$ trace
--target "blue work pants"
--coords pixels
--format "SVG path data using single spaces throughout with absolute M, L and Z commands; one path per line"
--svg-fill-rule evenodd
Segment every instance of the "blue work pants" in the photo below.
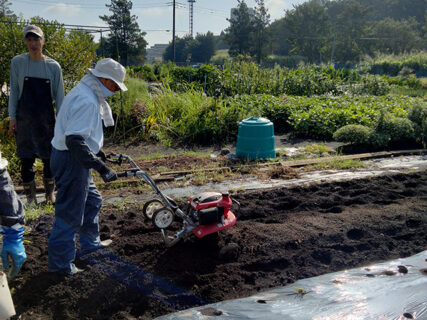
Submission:
M 0 224 L 6 226 L 10 227 L 16 223 L 23 224 L 24 222 L 25 215 L 22 203 L 19 199 L 14 189 L 13 183 L 7 170 L 5 169 L 0 169 Z
M 102 204 L 102 200 L 101 196 L 93 182 L 90 169 L 83 168 L 78 161 L 76 161 L 69 151 L 60 151 L 53 148 L 51 156 L 51 168 L 54 176 L 57 189 L 55 208 L 55 221 L 48 242 L 49 268 L 49 272 L 57 272 L 65 274 L 72 274 L 75 269 L 73 262 L 76 255 L 76 234 L 79 234 L 80 248 L 83 254 L 94 250 L 100 247 L 99 226 L 99 214 Z

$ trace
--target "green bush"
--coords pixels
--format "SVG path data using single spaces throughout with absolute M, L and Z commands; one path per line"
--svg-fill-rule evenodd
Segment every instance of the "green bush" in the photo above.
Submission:
M 371 95 L 380 96 L 385 95 L 390 92 L 390 86 L 387 81 L 383 78 L 378 76 L 372 76 L 366 75 L 361 81 L 355 85 L 350 87 L 350 92 L 354 94 L 361 95 Z
M 387 111 L 383 109 L 380 113 L 375 125 L 375 132 L 371 135 L 370 140 L 371 145 L 377 148 L 382 148 L 387 146 L 391 143 L 396 142 L 410 142 L 414 140 L 414 130 L 412 122 L 409 119 L 400 117 L 392 117 Z
M 383 76 L 382 78 L 386 80 L 389 84 L 393 85 L 402 86 L 414 89 L 421 89 L 422 87 L 422 82 L 413 75 L 410 75 L 402 77 L 404 76 L 393 77 Z
M 148 113 L 145 101 L 149 99 L 148 91 L 146 82 L 140 79 L 126 77 L 125 83 L 128 88 L 128 91 L 113 95 L 112 97 L 107 99 L 110 103 L 115 121 L 116 122 L 114 127 L 110 127 L 105 130 L 106 135 L 123 138 L 127 138 L 135 136 L 137 132 L 140 136 L 145 130 L 144 123 Z
M 382 109 L 380 115 L 376 124 L 375 131 L 382 134 L 388 136 L 391 142 L 395 142 L 407 140 L 412 140 L 414 137 L 414 129 L 412 123 L 409 119 L 405 118 L 397 117 L 392 117 L 388 112 Z
M 0 109 L 0 149 L 3 158 L 7 159 L 9 163 L 8 166 L 8 170 L 9 174 L 13 177 L 18 175 L 20 170 L 20 161 L 17 155 L 17 151 L 16 147 L 15 138 L 9 134 L 9 118 L 5 115 L 6 109 Z
M 423 123 L 427 118 L 427 104 L 416 103 L 409 109 L 407 118 L 415 124 L 421 127 Z
M 127 67 L 128 74 L 130 77 L 137 78 L 147 81 L 153 82 L 158 80 L 154 72 L 153 68 L 149 65 L 145 65 L 141 66 L 131 66 Z
M 298 96 L 307 96 L 328 94 L 340 95 L 347 91 L 354 94 L 361 94 L 384 95 L 390 91 L 389 83 L 383 77 L 368 75 L 362 76 L 349 69 L 335 69 L 331 66 L 326 67 L 314 66 L 305 66 L 298 69 L 290 69 L 277 65 L 273 68 L 261 68 L 252 62 L 232 60 L 225 63 L 223 69 L 213 65 L 203 65 L 198 69 L 187 67 L 171 66 L 169 70 L 169 86 L 175 91 L 185 92 L 189 87 L 198 90 L 203 90 L 209 96 L 217 97 L 232 96 L 246 94 L 266 94 L 278 96 L 284 94 Z
M 427 142 L 427 118 L 423 123 L 422 129 L 423 135 L 422 133 L 422 138 L 420 139 L 422 143 L 424 148 L 426 148 Z
M 384 133 L 389 134 L 391 142 L 410 141 L 414 139 L 414 129 L 410 120 L 405 118 L 392 118 L 387 120 L 386 127 Z
M 387 134 L 380 132 L 374 132 L 370 135 L 369 139 L 369 143 L 373 148 L 378 149 L 382 149 L 388 146 L 388 145 L 390 141 L 390 136 Z
M 295 68 L 296 68 L 302 65 L 307 64 L 308 60 L 307 58 L 302 56 L 295 55 L 293 56 L 270 56 L 264 59 L 262 63 L 262 67 L 272 68 L 279 64 L 280 67 Z
M 415 139 L 418 143 L 426 144 L 427 142 L 427 105 L 419 103 L 415 103 L 411 108 L 408 113 L 407 117 L 412 123 L 414 129 L 414 133 Z
M 364 144 L 369 142 L 370 135 L 372 134 L 372 129 L 362 125 L 347 125 L 342 127 L 336 131 L 333 135 L 334 140 L 346 143 L 357 144 Z
M 390 76 L 396 76 L 403 70 L 411 70 L 415 73 L 417 77 L 427 77 L 427 54 L 424 50 L 423 52 L 407 54 L 397 55 L 381 55 L 374 58 L 368 57 L 362 62 L 358 68 L 361 71 L 366 70 L 371 73 L 376 74 L 386 74 Z

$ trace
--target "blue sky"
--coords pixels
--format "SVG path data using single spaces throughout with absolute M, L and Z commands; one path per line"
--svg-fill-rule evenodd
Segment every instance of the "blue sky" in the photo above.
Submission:
M 17 15 L 22 14 L 25 19 L 38 15 L 49 20 L 55 20 L 65 24 L 74 24 L 94 26 L 105 26 L 104 22 L 98 17 L 102 15 L 110 15 L 111 13 L 105 5 L 111 3 L 109 0 L 69 0 L 65 1 L 57 0 L 10 0 L 11 8 Z M 133 0 L 132 14 L 137 16 L 140 29 L 148 34 L 145 37 L 150 47 L 156 43 L 169 43 L 172 37 L 172 0 Z M 230 25 L 226 19 L 230 16 L 230 9 L 237 6 L 237 0 L 197 0 L 193 5 L 193 34 L 211 32 L 218 34 Z M 189 33 L 189 5 L 187 0 L 176 0 L 176 35 L 181 37 Z M 287 9 L 292 9 L 294 5 L 301 4 L 307 0 L 264 0 L 271 16 L 271 21 L 281 18 Z M 246 0 L 247 5 L 252 8 L 255 4 L 255 0 Z

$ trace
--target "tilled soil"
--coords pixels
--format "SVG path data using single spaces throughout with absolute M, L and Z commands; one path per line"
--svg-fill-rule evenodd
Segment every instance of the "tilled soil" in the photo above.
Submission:
M 76 264 L 86 270 L 68 278 L 47 273 L 47 239 L 53 220 L 53 216 L 46 216 L 32 223 L 32 232 L 25 236 L 28 258 L 18 277 L 9 283 L 13 290 L 13 297 L 19 319 L 150 319 L 168 313 L 203 304 L 252 295 L 257 292 L 292 283 L 296 280 L 391 259 L 409 256 L 427 249 L 427 172 L 416 172 L 407 174 L 398 173 L 373 178 L 296 187 L 253 191 L 240 191 L 232 196 L 241 203 L 241 210 L 235 213 L 239 222 L 233 227 L 202 239 L 191 237 L 170 248 L 166 248 L 157 229 L 141 213 L 142 204 L 110 205 L 103 207 L 100 219 L 101 238 L 112 238 L 115 242 L 109 247 L 76 259 Z

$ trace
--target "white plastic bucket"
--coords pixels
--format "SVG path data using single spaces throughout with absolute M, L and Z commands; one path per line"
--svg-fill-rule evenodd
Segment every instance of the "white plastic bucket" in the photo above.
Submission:
M 8 286 L 7 277 L 5 273 L 0 271 L 0 320 L 4 320 L 7 319 L 16 314 L 13 303 L 9 288 Z

